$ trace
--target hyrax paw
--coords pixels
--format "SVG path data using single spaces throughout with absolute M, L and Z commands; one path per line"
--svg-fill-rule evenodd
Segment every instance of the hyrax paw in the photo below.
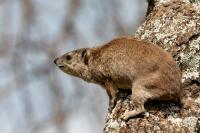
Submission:
M 113 99 L 112 97 L 111 103 L 115 105 L 117 101 L 117 98 L 115 96 Z
M 144 112 L 142 111 L 138 111 L 134 110 L 132 111 L 125 111 L 125 112 L 122 117 L 122 119 L 126 121 L 127 120 L 132 117 L 134 117 Z
M 115 106 L 117 101 L 117 98 L 113 98 L 112 100 L 111 98 L 109 105 L 111 110 L 114 109 Z
M 125 112 L 122 117 L 122 119 L 126 121 L 127 120 L 132 117 L 136 116 L 137 114 L 138 113 L 134 110 L 135 111 L 125 111 Z
M 130 112 L 128 111 L 124 111 L 126 112 L 122 115 L 122 119 L 126 121 L 127 120 L 130 118 Z

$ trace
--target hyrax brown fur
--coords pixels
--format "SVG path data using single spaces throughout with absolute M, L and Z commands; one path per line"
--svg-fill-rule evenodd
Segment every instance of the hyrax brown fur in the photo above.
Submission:
M 170 100 L 178 98 L 181 92 L 181 73 L 179 68 L 176 64 L 171 55 L 158 46 L 145 41 L 133 38 L 124 37 L 115 39 L 108 43 L 102 46 L 93 48 L 86 48 L 80 49 L 67 53 L 60 57 L 55 60 L 55 62 L 60 69 L 66 73 L 77 77 L 81 78 L 86 81 L 96 83 L 100 85 L 105 87 L 107 91 L 109 96 L 113 99 L 115 99 L 118 89 L 132 89 L 132 100 L 135 107 L 134 111 L 124 112 L 123 118 L 126 120 L 131 117 L 137 116 L 145 111 L 144 105 L 146 101 L 150 99 L 165 100 Z

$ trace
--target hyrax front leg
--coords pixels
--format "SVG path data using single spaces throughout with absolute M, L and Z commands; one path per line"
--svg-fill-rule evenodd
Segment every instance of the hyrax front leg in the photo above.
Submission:
M 107 92 L 110 99 L 115 99 L 116 97 L 117 92 L 117 88 L 114 86 L 112 82 L 108 81 L 105 82 L 105 87 Z
M 106 81 L 105 83 L 105 87 L 108 95 L 110 99 L 109 98 L 110 101 L 111 109 L 115 106 L 116 96 L 118 90 L 117 89 L 115 86 L 116 85 L 112 85 L 114 84 L 110 81 Z

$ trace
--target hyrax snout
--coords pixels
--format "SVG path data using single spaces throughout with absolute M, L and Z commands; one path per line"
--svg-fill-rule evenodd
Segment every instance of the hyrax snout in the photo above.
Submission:
M 86 81 L 95 83 L 105 87 L 106 90 L 111 99 L 115 99 L 117 91 L 120 89 L 132 89 L 132 100 L 135 107 L 134 111 L 125 112 L 123 118 L 126 120 L 131 117 L 137 116 L 145 111 L 144 105 L 146 101 L 150 99 L 165 100 L 170 100 L 178 98 L 181 91 L 181 72 L 179 68 L 174 60 L 171 55 L 158 46 L 145 41 L 133 38 L 124 37 L 115 39 L 101 46 L 92 48 L 84 48 L 69 52 L 60 57 L 55 60 L 55 64 L 64 72 L 71 75 L 81 78 Z

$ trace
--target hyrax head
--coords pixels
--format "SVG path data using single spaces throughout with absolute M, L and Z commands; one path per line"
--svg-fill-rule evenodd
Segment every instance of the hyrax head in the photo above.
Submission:
M 88 49 L 84 48 L 76 50 L 67 53 L 55 59 L 54 62 L 62 71 L 73 76 L 79 77 L 85 80 L 88 80 L 90 78 L 90 74 L 88 68 L 88 62 L 89 54 Z

